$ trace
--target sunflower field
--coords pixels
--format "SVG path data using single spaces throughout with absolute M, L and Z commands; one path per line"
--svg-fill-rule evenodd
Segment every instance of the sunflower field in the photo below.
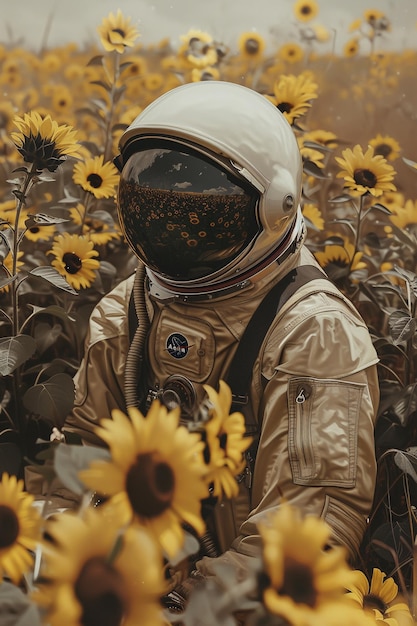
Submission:
M 334 33 L 319 22 L 316 0 L 296 0 L 292 6 L 298 37 L 269 45 L 259 32 L 243 32 L 232 48 L 203 30 L 190 30 L 174 43 L 167 38 L 146 47 L 140 43 L 140 33 L 120 10 L 106 16 L 97 27 L 97 39 L 82 47 L 74 43 L 36 53 L 20 45 L 0 44 L 0 305 L 0 624 L 27 626 L 167 626 L 172 622 L 186 625 L 313 626 L 411 625 L 417 623 L 415 546 L 417 531 L 417 272 L 417 149 L 414 133 L 417 117 L 416 48 L 389 52 L 383 49 L 392 32 L 390 16 L 376 9 L 367 9 L 351 23 L 342 54 L 334 53 Z M 180 425 L 177 413 L 154 404 L 145 418 L 138 412 L 103 417 L 100 434 L 110 449 L 103 451 L 89 446 L 79 458 L 62 444 L 61 428 L 74 403 L 74 376 L 81 362 L 89 315 L 101 297 L 136 270 L 136 261 L 119 228 L 116 204 L 118 139 L 139 113 L 158 96 L 183 83 L 209 80 L 232 81 L 260 92 L 282 112 L 295 132 L 304 164 L 302 208 L 308 229 L 307 244 L 323 268 L 364 317 L 378 353 L 381 399 L 376 426 L 377 486 L 358 569 L 350 568 L 342 550 L 324 551 L 330 531 L 320 519 L 303 518 L 287 504 L 260 531 L 264 547 L 246 581 L 237 581 L 226 567 L 217 573 L 220 583 L 192 581 L 185 611 L 179 613 L 162 600 L 181 578 L 181 568 L 205 532 L 199 509 L 210 482 L 218 497 L 233 498 L 247 442 L 242 415 L 230 413 L 231 397 L 227 386 L 207 390 L 214 409 L 204 437 L 210 448 L 210 464 L 204 460 L 202 437 Z M 56 476 L 75 497 L 76 507 L 49 498 Z M 164 476 L 164 493 L 151 484 L 155 463 Z M 220 447 L 222 434 L 233 433 L 234 449 Z M 35 483 L 48 486 L 41 498 L 31 487 Z M 174 481 L 182 484 L 181 497 L 174 495 Z M 139 442 L 154 441 L 153 454 Z M 105 484 L 111 498 L 98 498 Z

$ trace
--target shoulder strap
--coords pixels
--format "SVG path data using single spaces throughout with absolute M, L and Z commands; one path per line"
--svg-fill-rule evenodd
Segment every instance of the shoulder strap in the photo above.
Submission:
M 242 336 L 232 361 L 226 380 L 232 391 L 233 401 L 232 410 L 241 410 L 241 405 L 246 404 L 248 400 L 248 391 L 254 363 L 256 359 L 268 329 L 279 310 L 301 286 L 314 279 L 327 279 L 326 275 L 318 268 L 312 265 L 303 265 L 292 270 L 271 289 L 260 304 L 250 320 Z

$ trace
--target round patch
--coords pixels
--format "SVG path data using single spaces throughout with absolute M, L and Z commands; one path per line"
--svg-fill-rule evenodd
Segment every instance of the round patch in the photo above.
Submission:
M 168 338 L 166 344 L 166 348 L 168 352 L 173 358 L 178 359 L 182 359 L 187 355 L 189 348 L 188 342 L 185 336 L 179 333 L 172 333 Z

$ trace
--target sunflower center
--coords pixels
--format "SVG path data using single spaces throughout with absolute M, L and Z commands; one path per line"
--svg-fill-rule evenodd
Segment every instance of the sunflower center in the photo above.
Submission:
M 283 113 L 290 113 L 293 107 L 293 105 L 287 102 L 282 102 L 277 105 L 278 110 L 279 110 Z
M 82 267 L 82 262 L 79 256 L 74 253 L 70 252 L 66 252 L 63 256 L 63 261 L 65 268 L 66 272 L 70 274 L 75 274 L 79 272 Z
M 127 606 L 123 581 L 119 573 L 108 563 L 100 557 L 95 557 L 85 563 L 74 585 L 75 594 L 82 607 L 82 617 L 80 623 L 84 626 L 122 626 Z
M 9 507 L 4 505 L 0 505 L 0 549 L 7 548 L 13 545 L 17 538 L 19 534 L 19 524 L 18 519 L 14 511 Z
M 370 170 L 366 169 L 356 169 L 353 177 L 356 183 L 365 187 L 375 187 L 377 182 L 377 178 L 374 173 Z
M 87 180 L 91 187 L 97 189 L 101 187 L 103 182 L 103 180 L 101 176 L 95 173 L 94 173 L 87 175 Z
M 173 498 L 175 487 L 175 476 L 171 466 L 167 463 L 156 458 L 153 453 L 139 454 L 136 461 L 129 470 L 126 480 L 126 490 L 133 509 L 137 515 L 149 518 L 157 517 L 170 507 Z
M 312 12 L 311 7 L 307 5 L 303 5 L 301 8 L 300 13 L 305 16 L 308 16 Z
M 256 39 L 250 38 L 246 40 L 245 45 L 245 49 L 248 54 L 257 54 L 259 50 L 259 43 Z
M 383 144 L 380 144 L 376 147 L 375 152 L 376 155 L 380 155 L 386 158 L 390 155 L 392 151 L 392 147 L 385 143 L 381 143 Z
M 284 579 L 281 588 L 277 591 L 281 595 L 289 596 L 296 603 L 301 604 L 305 604 L 311 607 L 315 606 L 317 597 L 317 593 L 313 585 L 314 580 L 311 568 L 289 557 L 285 559 Z
M 125 38 L 126 34 L 123 30 L 115 28 L 116 29 L 112 29 L 112 32 L 115 33 L 119 34 L 122 38 Z
M 386 610 L 387 610 L 387 606 L 380 597 L 374 594 L 366 594 L 363 599 L 363 609 L 376 609 L 384 615 Z

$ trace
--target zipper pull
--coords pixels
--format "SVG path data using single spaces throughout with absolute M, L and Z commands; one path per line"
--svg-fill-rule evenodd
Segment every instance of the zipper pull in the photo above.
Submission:
M 306 386 L 302 386 L 298 387 L 296 392 L 297 394 L 295 398 L 296 403 L 300 404 L 305 402 L 311 394 L 311 387 L 308 385 L 304 385 Z

